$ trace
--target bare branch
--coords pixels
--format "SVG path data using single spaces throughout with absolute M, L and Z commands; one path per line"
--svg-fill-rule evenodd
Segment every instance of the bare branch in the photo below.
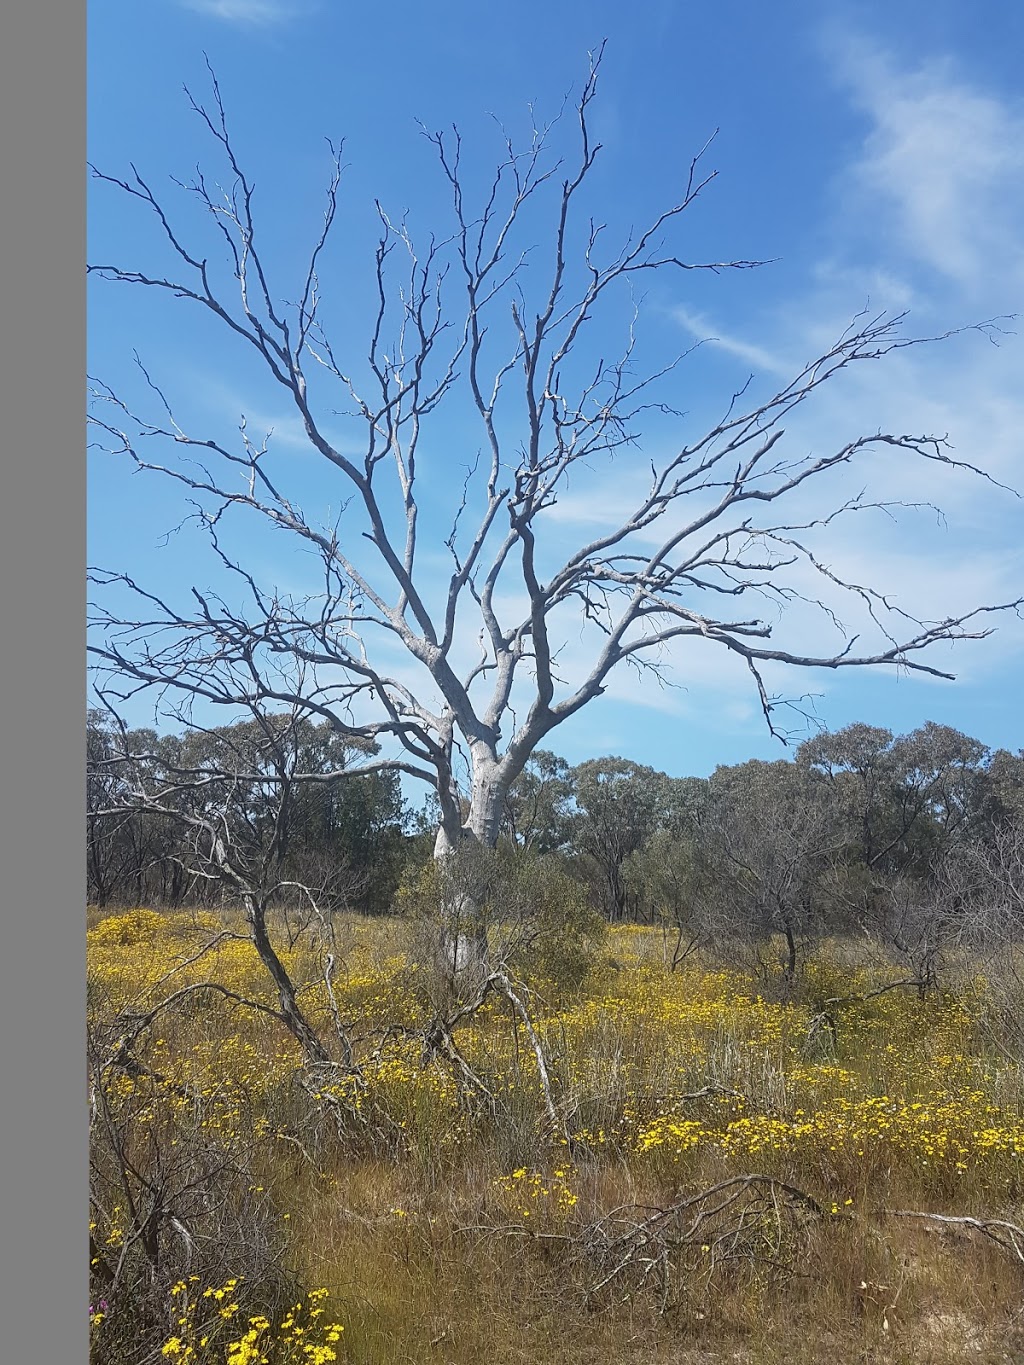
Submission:
M 190 725 L 210 706 L 229 714 L 282 713 L 328 722 L 339 736 L 380 746 L 357 771 L 397 770 L 432 785 L 440 800 L 446 848 L 466 837 L 493 844 L 504 794 L 544 736 L 603 693 L 613 670 L 625 665 L 662 684 L 682 647 L 700 639 L 744 661 L 770 731 L 785 741 L 764 669 L 894 668 L 946 679 L 953 674 L 933 661 L 937 646 L 984 638 L 1024 597 L 929 621 L 885 585 L 855 580 L 830 563 L 821 542 L 841 516 L 874 512 L 891 519 L 926 502 L 896 502 L 870 490 L 829 502 L 828 475 L 877 467 L 877 456 L 951 470 L 1008 491 L 976 461 L 954 455 L 945 435 L 841 432 L 822 450 L 794 446 L 789 420 L 850 369 L 971 332 L 994 339 L 1003 318 L 923 338 L 907 333 L 905 315 L 863 312 L 828 346 L 767 397 L 757 398 L 753 378 L 730 395 L 708 430 L 692 431 L 680 396 L 688 351 L 645 369 L 638 364 L 643 318 L 634 280 L 751 269 L 756 259 L 691 261 L 680 246 L 682 225 L 717 175 L 707 164 L 714 136 L 691 158 L 666 206 L 616 244 L 590 198 L 600 146 L 590 128 L 604 48 L 595 51 L 579 93 L 546 123 L 532 112 L 524 139 L 501 129 L 496 170 L 478 187 L 471 182 L 460 132 L 425 132 L 451 206 L 445 229 L 414 233 L 413 219 L 375 203 L 379 235 L 372 259 L 374 294 L 362 345 L 347 316 L 332 342 L 319 274 L 341 208 L 341 151 L 331 144 L 324 216 L 288 304 L 281 303 L 256 225 L 256 191 L 235 150 L 216 77 L 207 104 L 187 95 L 224 168 L 225 190 L 203 171 L 178 186 L 200 210 L 217 252 L 191 243 L 143 176 L 95 175 L 155 219 L 166 262 L 147 270 L 96 264 L 96 275 L 195 302 L 272 377 L 339 492 L 334 520 L 322 526 L 297 504 L 289 465 L 241 419 L 237 441 L 192 434 L 140 360 L 155 418 L 135 414 L 110 385 L 95 384 L 92 424 L 98 444 L 183 493 L 187 523 L 205 533 L 217 572 L 241 590 L 241 603 L 194 585 L 187 608 L 122 573 L 93 571 L 91 582 L 134 609 L 95 608 L 91 621 L 98 685 L 112 704 L 147 691 Z M 252 565 L 228 552 L 227 529 L 271 528 L 315 556 L 321 589 L 293 597 L 260 583 Z M 620 498 L 573 550 L 550 513 L 573 500 L 598 466 L 627 471 Z M 324 396 L 339 389 L 360 437 L 354 447 L 328 437 Z M 580 633 L 590 658 L 570 679 L 558 667 L 567 632 Z M 794 606 L 815 616 L 813 652 L 789 628 Z M 638 459 L 655 418 L 668 453 Z M 458 762 L 469 768 L 469 805 L 458 799 Z M 430 559 L 442 547 L 451 558 L 443 579 Z M 291 772 L 288 784 L 331 779 Z M 570 109 L 576 126 L 563 144 Z

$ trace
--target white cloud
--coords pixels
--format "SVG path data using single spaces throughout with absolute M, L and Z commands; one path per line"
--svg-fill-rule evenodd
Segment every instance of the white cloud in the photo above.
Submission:
M 794 367 L 787 364 L 777 354 L 761 346 L 724 332 L 703 315 L 681 306 L 676 306 L 671 311 L 676 321 L 697 340 L 736 357 L 755 370 L 789 378 Z
M 309 5 L 295 0 L 179 0 L 186 8 L 226 22 L 263 26 L 290 20 L 308 11 Z
M 545 522 L 551 522 L 559 525 L 588 528 L 580 537 L 581 544 L 586 534 L 595 535 L 621 525 L 625 508 L 638 500 L 643 491 L 635 479 L 629 476 L 634 472 L 627 468 L 625 477 L 615 471 L 579 490 L 572 489 L 561 495 L 553 505 L 545 509 L 542 515 Z
M 858 199 L 871 198 L 912 254 L 959 285 L 986 293 L 997 279 L 1002 290 L 1024 284 L 1024 252 L 1019 234 L 1024 208 L 1024 106 L 968 84 L 947 60 L 928 61 L 914 70 L 902 69 L 892 57 L 856 37 L 833 40 L 837 74 L 871 124 L 858 159 L 847 171 L 849 192 Z
M 908 66 L 861 40 L 832 32 L 828 49 L 838 82 L 867 120 L 862 141 L 853 158 L 837 168 L 829 258 L 810 264 L 805 290 L 755 336 L 682 309 L 674 316 L 693 336 L 719 335 L 718 350 L 735 357 L 739 367 L 781 374 L 786 357 L 806 358 L 829 347 L 857 309 L 869 304 L 869 312 L 913 310 L 910 332 L 937 332 L 1024 307 L 1024 104 L 973 85 L 946 60 Z M 1006 602 L 1024 593 L 1024 566 L 1019 551 L 1022 503 L 976 476 L 886 448 L 854 468 L 811 481 L 783 511 L 781 504 L 761 521 L 813 519 L 866 488 L 869 501 L 936 502 L 948 516 L 948 532 L 927 512 L 902 511 L 896 529 L 879 516 L 855 515 L 811 535 L 819 556 L 848 578 L 895 594 L 899 605 L 923 618 L 940 619 L 985 603 Z M 949 456 L 978 466 L 1024 492 L 1024 390 L 1024 341 L 1010 331 L 994 349 L 976 334 L 896 353 L 875 364 L 857 364 L 787 418 L 784 447 L 794 457 L 837 450 L 849 439 L 879 431 L 950 437 Z M 1024 626 L 1009 614 L 980 622 L 998 628 L 995 640 L 958 646 L 934 661 L 963 677 L 995 673 L 1024 648 Z M 777 627 L 778 644 L 795 652 L 825 653 L 820 617 L 798 604 Z M 849 598 L 829 591 L 829 602 L 857 629 Z M 815 576 L 796 573 L 794 585 L 811 593 Z M 802 685 L 790 674 L 788 688 Z
M 182 373 L 187 380 L 193 401 L 199 401 L 205 414 L 225 423 L 233 436 L 244 417 L 247 435 L 258 446 L 265 438 L 272 450 L 285 449 L 319 459 L 298 413 L 285 409 L 269 409 L 258 401 L 253 401 L 240 389 L 212 374 L 190 367 Z M 359 456 L 365 454 L 365 441 L 359 441 L 335 425 L 321 424 L 321 431 L 337 450 L 346 455 Z

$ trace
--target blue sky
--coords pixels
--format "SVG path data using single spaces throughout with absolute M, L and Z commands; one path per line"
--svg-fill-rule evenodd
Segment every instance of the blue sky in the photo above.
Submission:
M 594 208 L 619 236 L 665 207 L 694 153 L 718 130 L 707 164 L 719 174 L 685 224 L 684 244 L 696 259 L 771 258 L 758 271 L 664 277 L 643 301 L 644 346 L 664 358 L 699 339 L 713 338 L 680 374 L 673 400 L 696 420 L 714 416 L 735 383 L 778 384 L 832 339 L 860 308 L 910 310 L 912 330 L 925 334 L 1024 309 L 1024 104 L 1019 77 L 1024 11 L 1017 3 L 775 3 L 519 4 L 514 10 L 464 3 L 330 4 L 325 0 L 97 0 L 90 8 L 90 159 L 110 174 L 125 175 L 131 162 L 162 192 L 217 160 L 181 90 L 208 93 L 203 53 L 217 72 L 240 158 L 255 182 L 264 247 L 285 298 L 298 292 L 302 255 L 318 222 L 329 164 L 325 137 L 344 141 L 343 210 L 323 281 L 336 337 L 365 336 L 377 199 L 422 232 L 445 213 L 444 187 L 418 126 L 462 128 L 468 165 L 485 167 L 499 149 L 491 116 L 522 132 L 530 101 L 544 119 L 585 76 L 588 50 L 608 39 L 593 125 L 604 147 L 593 180 Z M 923 510 L 829 530 L 828 562 L 932 618 L 1024 593 L 1021 502 L 979 481 L 931 466 L 910 470 L 876 461 L 868 473 L 882 497 L 941 503 L 947 522 Z M 229 432 L 244 411 L 251 430 L 268 427 L 307 512 L 337 507 L 339 490 L 305 451 L 297 422 L 240 349 L 184 306 L 108 283 L 90 284 L 90 371 L 135 399 L 145 397 L 131 355 L 136 349 L 191 431 Z M 806 449 L 879 428 L 948 434 L 957 454 L 1024 488 L 1024 343 L 1010 322 L 997 348 L 976 334 L 898 356 L 837 386 L 788 434 Z M 691 650 L 673 656 L 672 689 L 639 682 L 629 673 L 546 742 L 571 761 L 614 752 L 677 774 L 706 774 L 717 764 L 785 753 L 766 731 L 748 675 L 727 658 Z M 873 671 L 769 673 L 769 684 L 793 697 L 813 692 L 815 713 L 832 729 L 859 719 L 904 732 L 930 719 L 953 725 L 993 746 L 1024 747 L 1020 710 L 1024 626 L 1009 617 L 989 640 L 939 652 L 932 661 L 959 674 L 954 684 Z M 167 536 L 187 512 L 173 487 L 96 452 L 90 459 L 90 560 L 169 593 L 217 585 L 217 570 L 188 530 Z M 91 187 L 89 260 L 152 268 L 166 260 L 146 216 L 103 185 Z M 563 502 L 549 532 L 567 550 L 622 497 L 622 471 L 609 469 Z M 254 536 L 242 546 L 265 583 L 302 587 L 310 568 L 274 540 Z M 439 543 L 453 480 L 437 476 L 426 497 L 425 532 Z M 795 614 L 784 630 L 813 653 L 815 625 Z M 455 421 L 446 438 L 456 448 L 465 435 Z M 578 662 L 567 640 L 566 669 Z

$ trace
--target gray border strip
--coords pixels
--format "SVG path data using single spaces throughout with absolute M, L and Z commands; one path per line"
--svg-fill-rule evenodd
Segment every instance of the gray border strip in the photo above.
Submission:
M 84 320 L 85 6 L 46 0 L 5 9 L 0 54 L 0 117 L 3 175 L 2 359 L 0 369 L 3 462 L 0 504 L 0 583 L 3 589 L 3 775 L 0 826 L 0 904 L 2 911 L 0 1013 L 4 1071 L 2 1139 L 2 1355 L 12 1361 L 85 1362 L 88 1348 L 87 1121 L 84 1051 L 84 573 Z

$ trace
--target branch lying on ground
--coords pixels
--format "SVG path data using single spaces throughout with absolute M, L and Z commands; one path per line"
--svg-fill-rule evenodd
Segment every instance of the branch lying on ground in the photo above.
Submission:
M 576 1224 L 561 1231 L 530 1228 L 521 1223 L 465 1226 L 463 1232 L 517 1237 L 565 1244 L 590 1280 L 583 1294 L 587 1305 L 617 1282 L 625 1302 L 641 1290 L 655 1288 L 662 1314 L 671 1306 L 674 1288 L 681 1277 L 687 1285 L 708 1284 L 725 1263 L 767 1266 L 779 1275 L 791 1274 L 797 1257 L 786 1253 L 805 1226 L 833 1216 L 809 1194 L 779 1179 L 754 1173 L 731 1177 L 662 1209 L 633 1204 L 618 1207 L 591 1223 Z
M 833 1047 L 838 1042 L 838 1025 L 831 1009 L 851 1004 L 862 1004 L 895 989 L 914 988 L 920 991 L 926 988 L 927 983 L 918 977 L 889 983 L 881 987 L 867 992 L 839 997 L 832 997 L 825 1000 L 819 1012 L 812 1017 L 807 1026 L 806 1046 L 811 1047 L 825 1029 L 831 1035 Z
M 934 1222 L 941 1225 L 960 1227 L 979 1234 L 993 1242 L 1024 1267 L 1024 1228 L 1005 1220 L 980 1218 L 964 1215 L 952 1215 L 922 1211 L 885 1209 L 881 1212 L 890 1217 L 915 1219 Z
M 684 1267 L 707 1283 L 724 1261 L 766 1262 L 783 1274 L 791 1268 L 783 1255 L 788 1232 L 798 1231 L 808 1220 L 819 1221 L 827 1216 L 823 1207 L 810 1195 L 776 1178 L 758 1173 L 733 1177 L 676 1202 L 667 1209 L 650 1209 L 635 1205 L 617 1209 L 584 1230 L 583 1245 L 588 1258 L 597 1261 L 603 1273 L 587 1290 L 588 1301 L 617 1280 L 624 1284 L 626 1297 L 652 1281 L 658 1285 L 662 1313 L 668 1307 L 672 1292 L 672 1259 L 696 1254 L 697 1259 Z

